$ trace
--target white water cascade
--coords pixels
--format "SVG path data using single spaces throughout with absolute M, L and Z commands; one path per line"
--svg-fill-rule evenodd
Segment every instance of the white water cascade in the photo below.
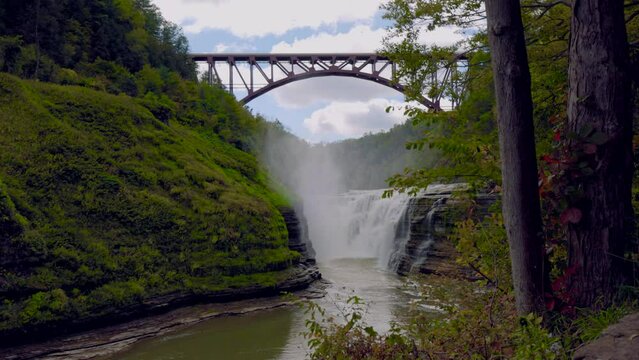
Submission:
M 386 267 L 393 250 L 397 227 L 400 221 L 407 210 L 410 198 L 404 194 L 396 194 L 390 198 L 382 198 L 383 190 L 369 190 L 365 191 L 352 191 L 336 196 L 318 196 L 306 200 L 304 206 L 304 212 L 309 224 L 309 236 L 316 251 L 318 260 L 323 261 L 344 258 L 377 258 L 380 267 Z

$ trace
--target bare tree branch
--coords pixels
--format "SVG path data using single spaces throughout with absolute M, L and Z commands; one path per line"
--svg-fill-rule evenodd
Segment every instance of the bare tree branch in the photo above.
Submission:
M 569 7 L 573 7 L 572 6 L 569 1 L 565 0 L 559 0 L 554 2 L 546 3 L 535 3 L 527 5 L 522 5 L 522 8 L 540 8 L 545 9 L 537 16 L 537 20 L 538 19 L 542 18 L 545 14 L 553 8 L 559 5 L 564 5 Z
M 564 5 L 569 7 L 573 7 L 570 1 L 566 0 L 557 0 L 557 1 L 545 3 L 533 3 L 526 5 L 522 4 L 522 8 L 540 8 L 549 9 L 554 7 L 558 5 Z

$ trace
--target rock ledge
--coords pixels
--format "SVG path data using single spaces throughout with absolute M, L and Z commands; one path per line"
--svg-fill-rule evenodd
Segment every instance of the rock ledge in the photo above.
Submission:
M 607 328 L 598 339 L 591 342 L 578 349 L 574 356 L 574 360 L 616 360 L 639 359 L 639 313 L 626 316 L 617 323 Z

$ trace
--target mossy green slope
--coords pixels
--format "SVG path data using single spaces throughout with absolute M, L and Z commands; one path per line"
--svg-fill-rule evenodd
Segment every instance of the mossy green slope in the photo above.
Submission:
M 285 223 L 277 208 L 283 201 L 268 188 L 266 177 L 253 156 L 223 141 L 204 127 L 190 127 L 187 121 L 173 121 L 168 125 L 154 117 L 141 100 L 122 95 L 117 96 L 82 88 L 25 81 L 0 73 L 0 251 L 0 332 L 20 328 L 30 328 L 66 320 L 106 314 L 114 308 L 135 304 L 156 296 L 177 292 L 206 293 L 236 287 L 274 284 L 300 255 L 288 249 Z

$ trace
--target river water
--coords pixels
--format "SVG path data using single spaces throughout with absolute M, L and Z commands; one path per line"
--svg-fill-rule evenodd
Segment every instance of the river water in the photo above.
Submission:
M 306 341 L 303 337 L 307 316 L 302 308 L 292 306 L 245 315 L 211 319 L 186 329 L 138 343 L 126 352 L 118 354 L 110 359 L 137 360 L 197 360 L 201 359 L 242 360 L 265 360 L 269 359 L 294 360 L 307 358 Z M 327 296 L 316 301 L 331 315 L 339 317 L 341 308 L 345 307 L 347 299 L 355 294 L 366 302 L 367 311 L 364 317 L 365 322 L 381 331 L 387 330 L 391 321 L 401 321 L 411 301 L 415 296 L 409 283 L 404 279 L 378 266 L 377 259 L 341 259 L 319 264 L 323 276 L 332 283 L 327 290 Z
M 309 226 L 309 236 L 317 253 L 318 263 L 323 278 L 331 282 L 325 297 L 316 301 L 328 314 L 340 318 L 348 298 L 355 295 L 364 300 L 367 307 L 362 321 L 382 332 L 387 331 L 393 321 L 402 321 L 416 295 L 409 281 L 388 270 L 388 262 L 398 223 L 408 204 L 408 196 L 396 196 L 390 199 L 382 199 L 382 191 L 352 191 L 339 196 L 314 198 L 304 210 Z M 265 360 L 269 359 L 297 360 L 306 358 L 308 351 L 303 334 L 308 316 L 302 308 L 292 306 L 245 315 L 212 319 L 183 330 L 137 343 L 130 349 L 111 358 L 126 360 L 212 360 Z

